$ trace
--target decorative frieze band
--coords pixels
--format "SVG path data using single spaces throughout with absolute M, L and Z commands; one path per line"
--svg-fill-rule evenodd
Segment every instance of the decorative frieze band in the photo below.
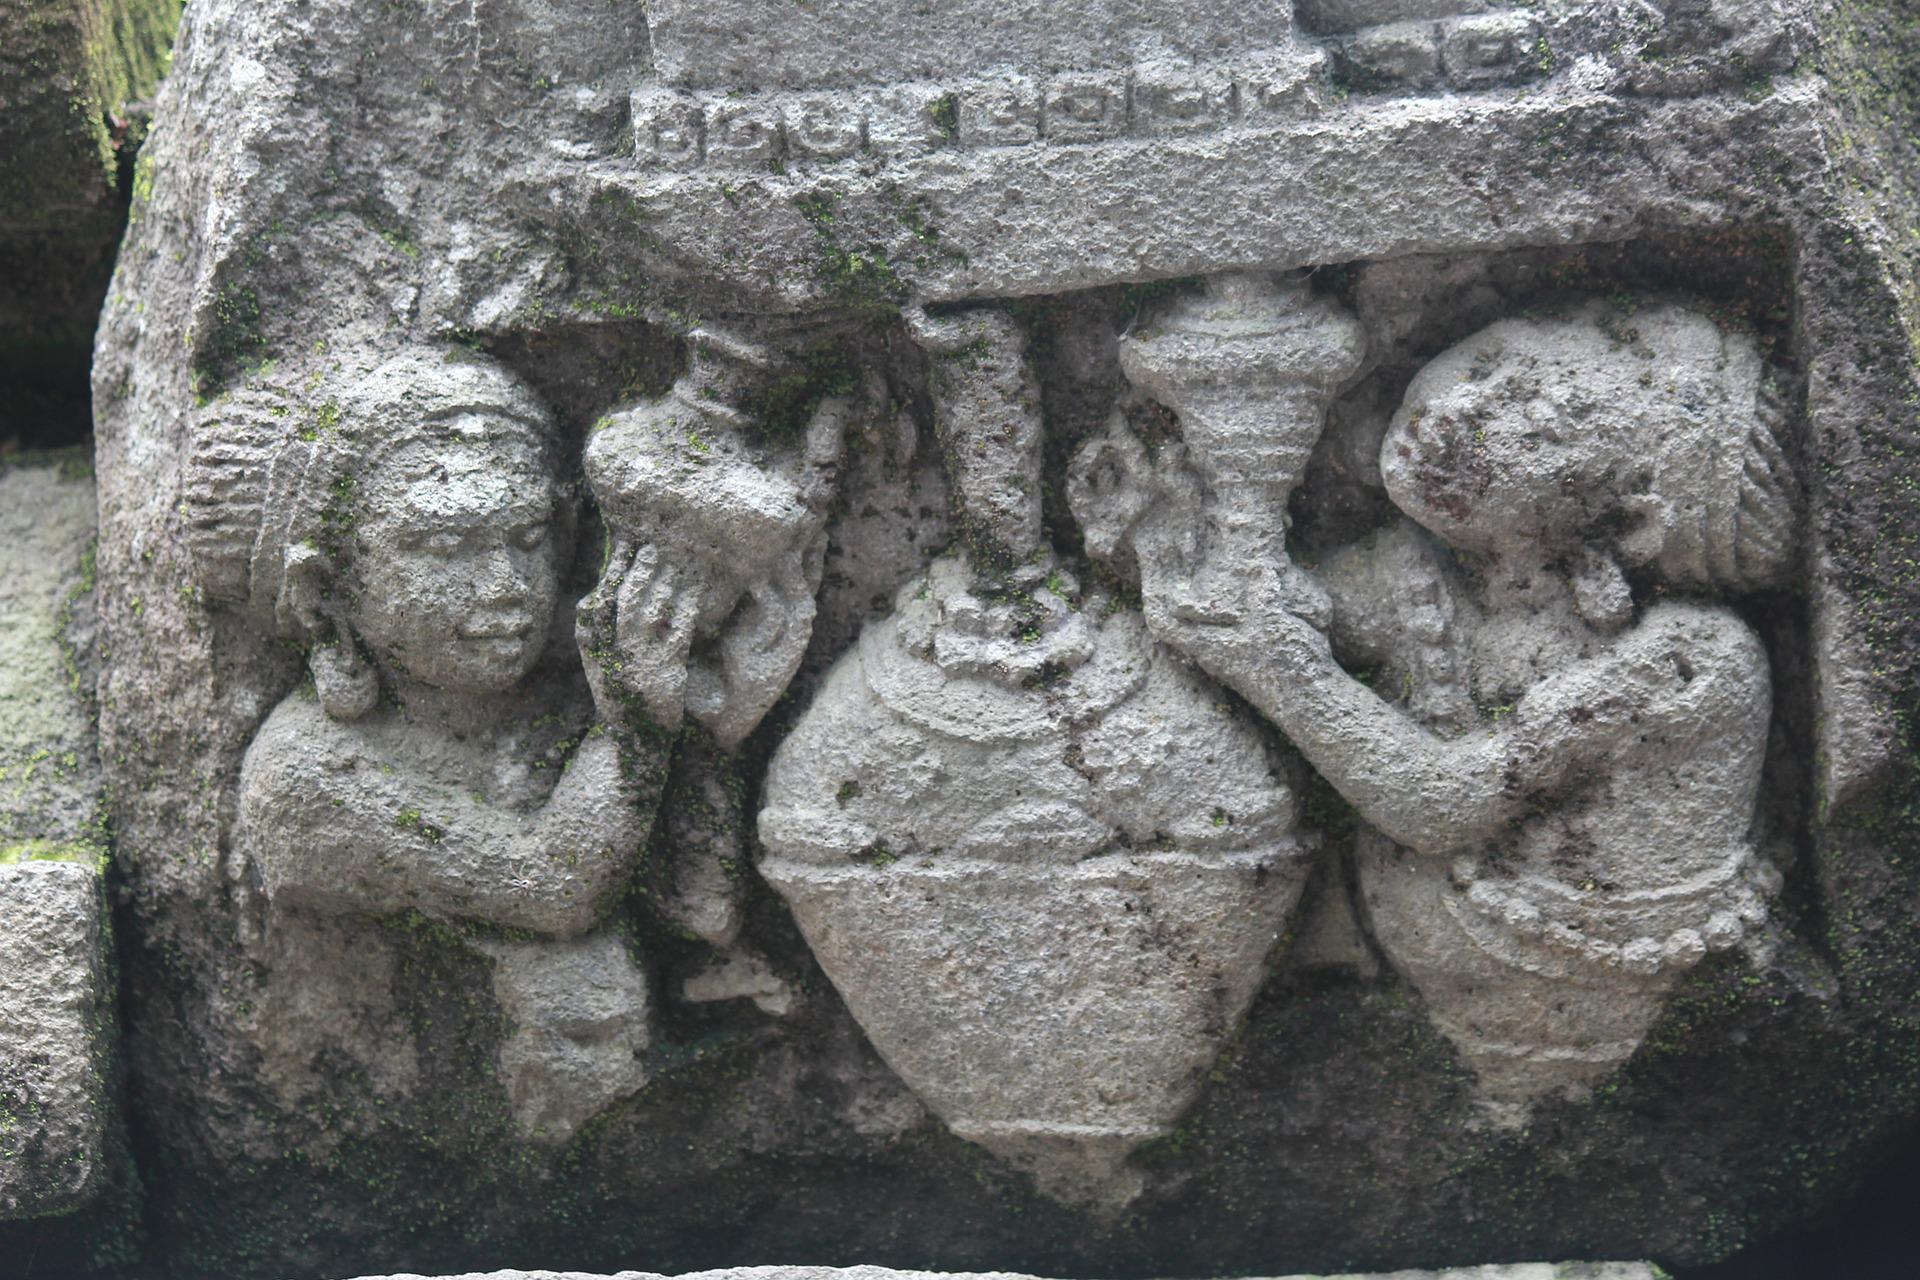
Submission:
M 1428 90 L 1438 87 L 1474 89 L 1533 78 L 1544 71 L 1540 25 L 1526 14 L 1501 12 L 1434 21 L 1394 23 L 1345 35 L 1318 46 L 1272 50 L 1228 63 L 1145 63 L 1130 68 L 1067 72 L 1045 77 L 983 75 L 956 82 L 921 81 L 862 88 L 801 90 L 692 90 L 651 83 L 633 92 L 632 113 L 636 157 L 651 167 L 680 171 L 704 166 L 773 171 L 846 161 L 860 155 L 902 157 L 944 148 L 973 149 L 1041 144 L 1084 145 L 1121 139 L 1178 137 L 1284 121 L 1316 110 L 1327 88 Z
M 1311 107 L 1315 90 L 1324 82 L 1325 54 L 1285 51 L 1231 66 L 1172 64 L 1058 74 L 1044 79 L 1014 75 L 984 76 L 957 83 L 918 82 L 852 90 L 745 92 L 694 92 L 656 85 L 644 86 L 632 95 L 636 152 L 643 161 L 664 168 L 714 167 L 765 168 L 837 162 L 864 153 L 886 157 L 909 155 L 944 147 L 975 148 L 1018 146 L 1042 142 L 1085 145 L 1125 137 L 1164 137 L 1216 131 L 1240 121 L 1294 116 Z

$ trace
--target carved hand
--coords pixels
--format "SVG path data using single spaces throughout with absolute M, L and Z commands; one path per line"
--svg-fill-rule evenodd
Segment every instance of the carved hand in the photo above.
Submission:
M 628 725 L 634 700 L 654 723 L 666 729 L 678 724 L 683 708 L 689 653 L 705 587 L 704 579 L 679 563 L 657 543 L 635 544 L 625 536 L 616 536 L 599 584 L 577 609 L 576 636 L 597 708 L 607 723 Z
M 717 661 L 695 657 L 687 668 L 685 705 L 687 712 L 704 725 L 723 748 L 735 745 L 753 729 L 786 689 L 807 648 L 816 607 L 813 592 L 821 574 L 809 565 L 820 562 L 826 538 L 821 529 L 810 545 L 791 548 L 770 572 L 751 581 L 738 593 L 714 649 Z
M 1074 506 L 1087 529 L 1089 548 L 1103 556 L 1129 546 L 1138 565 L 1144 612 L 1150 629 L 1161 642 L 1182 651 L 1217 678 L 1230 681 L 1278 664 L 1296 666 L 1330 659 L 1330 648 L 1322 630 L 1331 610 L 1324 590 L 1309 574 L 1290 563 L 1254 563 L 1234 560 L 1234 548 L 1209 535 L 1203 486 L 1177 447 L 1164 448 L 1156 466 L 1131 436 L 1116 434 L 1088 453 L 1080 470 Z
M 824 402 L 799 447 L 769 463 L 729 435 L 703 440 L 701 452 L 690 453 L 645 411 L 618 414 L 589 442 L 588 477 L 616 536 L 601 582 L 579 608 L 579 644 L 602 711 L 617 722 L 634 703 L 656 727 L 672 728 L 690 714 L 726 746 L 745 738 L 784 690 L 808 644 L 823 560 L 826 516 L 848 411 L 845 401 Z

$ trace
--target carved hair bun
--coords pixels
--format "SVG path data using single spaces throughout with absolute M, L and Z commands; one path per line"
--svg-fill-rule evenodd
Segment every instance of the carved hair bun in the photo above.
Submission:
M 1783 441 L 1788 417 L 1751 335 L 1725 330 L 1703 313 L 1674 303 L 1654 303 L 1626 311 L 1599 301 L 1564 316 L 1501 320 L 1448 349 L 1415 375 L 1400 413 L 1418 415 L 1443 396 L 1482 411 L 1510 412 L 1530 398 L 1561 414 L 1562 429 L 1600 437 L 1596 446 L 1619 460 L 1616 492 L 1578 495 L 1597 504 L 1614 503 L 1632 519 L 1615 544 L 1624 562 L 1654 566 L 1671 584 L 1741 592 L 1778 584 L 1793 563 L 1800 488 Z

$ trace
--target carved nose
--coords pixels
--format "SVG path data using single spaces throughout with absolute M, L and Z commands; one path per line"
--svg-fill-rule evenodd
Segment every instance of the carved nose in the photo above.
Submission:
M 480 602 L 492 604 L 522 601 L 529 592 L 530 584 L 510 553 L 505 548 L 492 548 L 485 552 L 475 576 L 474 587 Z

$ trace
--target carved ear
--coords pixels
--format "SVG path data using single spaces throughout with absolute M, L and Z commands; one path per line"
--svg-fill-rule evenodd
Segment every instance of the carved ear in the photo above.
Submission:
M 1633 608 L 1631 591 L 1621 567 L 1612 555 L 1603 550 L 1590 550 L 1583 553 L 1576 564 L 1572 580 L 1575 608 L 1588 623 L 1604 631 L 1615 631 L 1632 620 Z
M 378 701 L 379 683 L 376 669 L 360 654 L 356 638 L 343 628 L 331 644 L 315 644 L 309 651 L 309 670 L 313 677 L 316 693 L 324 709 L 331 718 L 345 722 L 359 719 L 370 712 Z
M 335 611 L 326 598 L 331 585 L 331 568 L 324 554 L 310 544 L 302 543 L 291 547 L 285 552 L 282 608 L 286 620 L 292 622 L 310 639 L 323 638 L 328 632 L 338 630 Z
M 1631 530 L 1615 543 L 1620 556 L 1629 564 L 1642 565 L 1652 562 L 1665 548 L 1669 532 L 1668 524 L 1672 517 L 1670 504 L 1657 493 L 1642 493 L 1626 496 L 1622 505 L 1634 524 Z
M 309 641 L 308 665 L 321 706 L 334 720 L 351 721 L 369 714 L 378 700 L 379 684 L 376 669 L 361 655 L 358 642 L 338 605 L 328 599 L 331 570 L 324 553 L 305 543 L 290 548 L 285 556 L 283 608 Z
M 1089 555 L 1111 564 L 1129 552 L 1132 531 L 1154 500 L 1152 465 L 1142 445 L 1117 415 L 1105 435 L 1086 442 L 1076 453 L 1067 471 L 1069 507 L 1080 524 Z

